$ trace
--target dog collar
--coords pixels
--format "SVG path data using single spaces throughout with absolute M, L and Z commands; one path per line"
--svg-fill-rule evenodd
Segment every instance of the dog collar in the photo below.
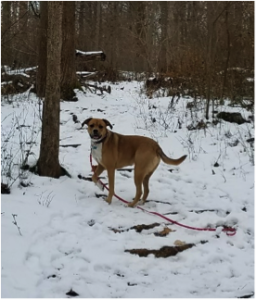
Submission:
M 97 141 L 93 141 L 92 144 L 99 144 L 104 142 L 108 135 L 106 134 L 101 140 Z

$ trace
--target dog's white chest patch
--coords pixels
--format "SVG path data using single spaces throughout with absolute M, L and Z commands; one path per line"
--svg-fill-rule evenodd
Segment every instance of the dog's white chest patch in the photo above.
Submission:
M 92 142 L 91 144 L 91 148 L 92 156 L 98 163 L 100 163 L 102 158 L 102 143 L 96 144 Z

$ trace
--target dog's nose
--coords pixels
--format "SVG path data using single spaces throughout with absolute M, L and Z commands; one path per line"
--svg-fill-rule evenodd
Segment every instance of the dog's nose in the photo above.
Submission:
M 94 134 L 97 134 L 98 132 L 97 128 L 96 130 L 95 128 L 93 131 Z

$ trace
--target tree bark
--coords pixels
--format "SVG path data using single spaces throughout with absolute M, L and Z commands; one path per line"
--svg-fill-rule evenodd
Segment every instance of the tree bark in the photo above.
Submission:
M 41 139 L 40 154 L 37 166 L 38 166 L 38 174 L 41 176 L 46 176 L 58 178 L 64 173 L 59 163 L 59 131 L 60 109 L 60 83 L 61 61 L 62 33 L 62 23 L 63 1 L 48 1 L 48 23 L 47 46 L 47 66 L 46 87 L 45 98 L 43 106 L 43 115 Z
M 209 117 L 209 113 L 211 96 L 212 82 L 212 69 L 213 49 L 213 36 L 214 32 L 213 13 L 214 13 L 213 9 L 212 4 L 211 2 L 207 2 L 207 28 L 208 38 L 207 43 L 206 64 L 206 112 L 205 116 L 208 121 Z
M 226 8 L 225 17 L 226 32 L 227 38 L 227 54 L 225 63 L 223 79 L 222 86 L 221 101 L 223 102 L 227 80 L 227 73 L 229 64 L 230 56 L 230 40 L 229 23 L 229 12 L 228 7 Z
M 101 40 L 100 42 L 101 25 L 101 3 L 100 1 L 96 1 L 95 6 L 96 4 L 96 12 L 95 29 L 95 49 L 99 49 Z
M 36 92 L 38 97 L 41 98 L 45 97 L 46 82 L 47 66 L 47 34 L 48 12 L 48 1 L 41 1 L 40 4 L 40 35 L 39 40 L 38 61 L 38 69 L 36 81 Z
M 61 99 L 69 101 L 78 101 L 75 94 L 74 89 L 78 87 L 78 84 L 76 76 L 75 55 L 75 1 L 64 1 L 63 4 L 63 8 L 62 31 L 62 37 L 63 39 L 61 55 Z
M 79 3 L 80 5 L 79 9 L 80 8 L 78 16 L 78 21 L 77 19 L 79 29 L 77 35 L 77 45 L 78 49 L 86 49 L 85 46 L 86 46 L 85 39 L 86 38 L 81 38 L 86 36 L 86 21 L 87 13 L 90 17 L 91 12 L 87 10 L 86 9 L 86 4 L 83 0 Z
M 6 64 L 11 65 L 13 61 L 12 48 L 12 31 L 11 29 L 12 25 L 11 16 L 12 2 L 10 1 L 2 1 L 2 16 L 1 37 L 1 46 L 2 50 L 1 61 L 1 65 L 2 65 Z
M 167 46 L 166 48 L 167 43 L 167 39 L 168 33 L 167 35 L 168 19 L 168 2 L 166 1 L 162 1 L 160 2 L 161 18 L 160 22 L 161 24 L 161 35 L 160 44 L 159 63 L 158 70 L 163 73 L 166 73 L 167 69 Z

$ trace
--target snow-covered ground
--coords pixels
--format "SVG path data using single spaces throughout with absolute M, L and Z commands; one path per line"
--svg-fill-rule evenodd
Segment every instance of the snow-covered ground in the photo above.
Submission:
M 77 92 L 79 102 L 61 102 L 60 146 L 60 162 L 71 175 L 57 179 L 42 177 L 24 171 L 21 175 L 24 188 L 20 184 L 20 179 L 16 180 L 12 186 L 10 195 L 2 195 L 1 208 L 2 240 L 2 297 L 21 298 L 65 298 L 71 289 L 83 298 L 221 298 L 239 297 L 254 294 L 254 167 L 251 162 L 253 155 L 252 149 L 246 140 L 254 134 L 253 124 L 247 123 L 240 125 L 223 122 L 214 126 L 210 124 L 204 129 L 189 131 L 186 127 L 201 120 L 203 113 L 199 106 L 193 116 L 186 106 L 192 99 L 181 99 L 168 110 L 170 98 L 166 97 L 149 99 L 141 92 L 141 84 L 137 82 L 111 84 L 112 93 L 101 95 Z M 189 157 L 179 166 L 174 168 L 161 163 L 151 178 L 149 200 L 144 206 L 147 210 L 159 212 L 174 220 L 193 227 L 202 227 L 222 225 L 232 226 L 238 230 L 235 236 L 228 236 L 218 227 L 216 232 L 205 232 L 189 230 L 173 224 L 167 225 L 173 231 L 165 237 L 154 236 L 169 223 L 158 217 L 143 212 L 136 208 L 129 208 L 115 197 L 110 206 L 99 195 L 107 195 L 107 191 L 101 192 L 92 182 L 79 179 L 78 174 L 88 177 L 92 174 L 89 160 L 90 140 L 85 126 L 81 130 L 81 124 L 73 122 L 72 114 L 76 115 L 80 122 L 91 116 L 108 119 L 114 126 L 113 131 L 125 134 L 147 135 L 158 141 L 165 153 L 175 159 L 187 153 Z M 38 157 L 40 145 L 40 122 L 38 101 L 33 94 L 26 93 L 11 103 L 2 102 L 2 175 L 8 168 L 5 157 L 11 159 L 10 170 L 12 177 L 16 176 L 18 163 L 22 158 L 20 148 L 28 149 L 32 146 L 29 164 L 33 165 Z M 156 258 L 153 254 L 143 258 L 124 251 L 138 248 L 159 249 L 163 246 L 174 246 L 176 240 L 197 245 L 192 248 L 167 258 Z M 134 196 L 133 172 L 116 171 L 115 193 L 130 202 Z M 161 223 L 158 227 L 138 233 L 134 229 L 116 233 L 110 228 L 127 229 L 138 224 L 151 224 L 156 222 Z M 230 108 L 227 104 L 218 110 L 240 111 L 246 119 L 249 113 L 238 108 Z M 82 144 L 77 147 L 61 147 L 69 144 Z M 102 180 L 107 183 L 106 171 Z M 32 139 L 36 144 L 29 144 Z

